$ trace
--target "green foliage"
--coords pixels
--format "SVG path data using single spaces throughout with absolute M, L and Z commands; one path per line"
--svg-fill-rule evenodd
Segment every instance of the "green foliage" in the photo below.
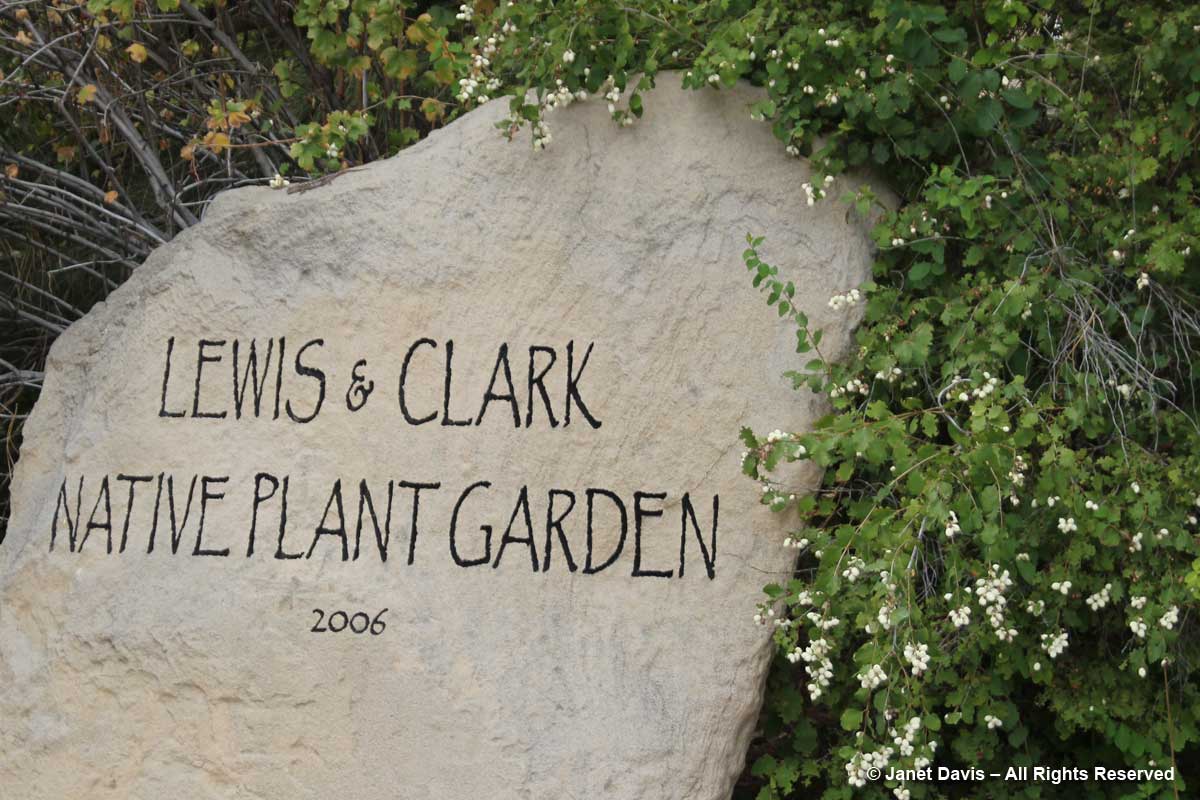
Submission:
M 507 131 L 531 125 L 535 147 L 549 144 L 554 109 L 584 95 L 603 94 L 616 121 L 633 125 L 659 69 L 682 67 L 687 87 L 714 91 L 746 79 L 767 89 L 749 114 L 769 125 L 789 154 L 808 158 L 812 179 L 795 188 L 811 204 L 841 200 L 862 215 L 875 214 L 874 278 L 812 309 L 763 254 L 770 240 L 752 236 L 744 257 L 754 284 L 797 333 L 796 387 L 828 397 L 834 412 L 809 433 L 743 431 L 746 473 L 762 484 L 764 504 L 804 520 L 785 543 L 800 552 L 795 579 L 768 589 L 756 620 L 772 627 L 779 654 L 752 768 L 761 797 L 1174 797 L 1196 792 L 1199 696 L 1196 679 L 1200 446 L 1196 400 L 1197 287 L 1196 108 L 1200 101 L 1200 6 L 1099 0 L 1084 4 L 990 0 L 933 4 L 888 0 L 824 3 L 729 0 L 715 3 L 535 3 L 499 6 L 481 33 L 503 39 L 479 78 L 518 87 Z M 1066 784 L 990 781 L 969 785 L 871 780 L 866 770 L 884 763 L 909 768 L 925 763 L 996 771 L 1019 765 L 1178 767 L 1178 781 Z M 861 315 L 851 353 L 822 353 L 819 317 Z M 825 470 L 820 492 L 797 497 L 777 474 L 779 464 L 809 460 Z M 869 190 L 839 191 L 837 175 L 864 167 L 886 178 L 899 203 L 882 205 Z

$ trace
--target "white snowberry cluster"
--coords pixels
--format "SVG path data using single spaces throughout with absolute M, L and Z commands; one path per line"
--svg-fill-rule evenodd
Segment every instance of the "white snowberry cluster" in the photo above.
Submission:
M 886 603 L 881 605 L 877 615 L 877 621 L 883 630 L 889 630 L 892 626 L 894 610 L 893 606 Z
M 984 721 L 988 730 L 992 730 L 1003 726 L 1002 720 L 990 714 L 984 715 Z
M 781 61 L 779 49 L 771 49 L 768 54 L 768 58 L 777 61 Z M 796 71 L 800 68 L 798 62 L 791 61 L 786 64 L 787 70 Z
M 833 176 L 826 176 L 823 182 L 823 187 L 818 188 L 807 182 L 802 183 L 801 187 L 805 194 L 807 206 L 813 206 L 817 200 L 823 199 L 826 195 L 826 190 L 834 181 Z
M 875 378 L 878 380 L 884 380 L 889 383 L 893 383 L 899 379 L 903 374 L 902 368 L 894 367 L 888 371 L 883 370 L 877 371 Z
M 1057 526 L 1060 532 L 1065 533 L 1070 533 L 1078 530 L 1077 524 L 1073 517 L 1060 517 L 1058 520 Z
M 861 575 L 866 566 L 864 561 L 860 558 L 856 557 L 852 557 L 846 569 L 842 570 L 842 577 L 846 579 L 851 583 L 856 582 Z
M 1148 627 L 1144 620 L 1140 617 L 1137 617 L 1130 621 L 1129 626 L 1132 632 L 1140 639 L 1144 639 L 1147 633 Z
M 613 76 L 609 76 L 605 83 L 601 88 L 606 90 L 603 96 L 607 102 L 607 107 L 610 114 L 617 112 L 616 105 L 621 100 L 621 90 L 615 83 Z
M 975 583 L 975 594 L 980 605 L 984 607 L 988 620 L 1000 641 L 1012 642 L 1018 633 L 1015 628 L 1006 627 L 1004 613 L 1007 603 L 1004 593 L 1012 586 L 1013 582 L 1008 570 L 1001 571 L 999 565 L 993 564 L 989 569 L 988 578 L 978 578 Z
M 918 769 L 923 769 L 931 764 L 933 756 L 936 751 L 938 744 L 936 740 L 930 740 L 927 744 L 929 755 L 925 755 L 919 756 L 914 759 L 914 767 Z
M 796 499 L 794 494 L 783 495 L 781 492 L 771 498 L 770 505 L 773 510 L 782 510 L 789 502 L 793 502 Z M 769 487 L 764 487 L 764 491 L 769 491 Z
M 1068 596 L 1072 586 L 1072 582 L 1068 580 L 1069 581 L 1053 582 L 1051 585 L 1051 590 L 1061 593 L 1064 596 Z
M 865 786 L 872 776 L 882 772 L 888 765 L 894 751 L 889 747 L 885 747 L 874 753 L 856 753 L 845 767 L 848 778 L 848 782 L 851 786 L 860 788 Z
M 861 301 L 861 294 L 858 289 L 852 289 L 845 294 L 838 294 L 831 297 L 828 302 L 828 306 L 835 311 L 841 310 L 855 306 Z
M 465 103 L 472 99 L 479 86 L 479 81 L 473 77 L 466 77 L 459 80 L 459 91 L 456 96 L 460 102 Z
M 534 150 L 544 150 L 552 140 L 552 136 L 549 127 L 543 118 L 533 126 L 533 146 Z
M 1110 594 L 1112 587 L 1112 583 L 1106 583 L 1100 592 L 1093 594 L 1086 598 L 1086 604 L 1094 611 L 1098 611 L 1108 605 L 1110 601 Z
M 976 399 L 980 399 L 985 398 L 995 391 L 999 383 L 998 379 L 986 371 L 982 373 L 985 381 L 982 385 L 971 390 L 970 396 Z
M 1027 463 L 1020 454 L 1014 455 L 1012 468 L 1008 474 L 1009 480 L 1017 487 L 1021 487 L 1025 484 L 1026 473 L 1028 469 Z
M 910 757 L 915 753 L 914 742 L 921 725 L 921 718 L 915 715 L 905 725 L 902 734 L 893 728 L 888 731 L 900 756 L 904 758 Z
M 278 172 L 270 179 L 269 184 L 270 188 L 277 189 L 290 185 L 290 181 L 282 176 Z
M 864 395 L 869 394 L 869 386 L 859 378 L 852 378 L 843 387 L 835 387 L 830 392 L 830 398 L 836 398 L 842 396 L 848 393 L 858 393 Z
M 474 15 L 474 8 L 469 4 L 463 4 L 459 6 L 459 11 L 456 15 L 456 19 L 460 21 L 471 21 Z
M 806 538 L 795 539 L 790 535 L 784 539 L 783 546 L 786 548 L 796 549 L 801 551 L 807 548 L 812 543 Z
M 1065 630 L 1060 630 L 1055 634 L 1042 634 L 1040 638 L 1043 648 L 1047 653 L 1051 659 L 1055 659 L 1067 649 L 1069 636 Z
M 914 676 L 919 677 L 923 672 L 927 670 L 930 662 L 930 657 L 927 645 L 923 643 L 913 644 L 908 642 L 904 648 L 904 657 L 910 662 Z
M 543 102 L 543 112 L 565 107 L 570 105 L 577 100 L 585 100 L 587 96 L 586 92 L 581 90 L 575 94 L 565 85 L 561 79 L 557 79 L 555 88 L 552 92 L 548 93 Z
M 1130 553 L 1140 552 L 1143 548 L 1142 539 L 1143 541 L 1144 534 L 1139 530 L 1131 539 L 1128 549 Z
M 956 628 L 966 627 L 970 622 L 971 610 L 969 606 L 963 606 L 956 609 L 952 609 L 949 613 L 950 620 Z
M 533 148 L 538 151 L 543 150 L 551 143 L 553 137 L 545 115 L 552 111 L 566 107 L 578 101 L 586 101 L 589 96 L 587 90 L 572 91 L 561 79 L 557 79 L 554 88 L 546 93 L 539 104 L 539 120 L 532 126 L 533 140 Z M 472 98 L 479 103 L 487 102 L 489 98 L 486 94 L 473 95 L 478 88 L 482 73 L 479 76 L 460 80 L 460 90 L 459 99 L 465 101 Z M 513 112 L 508 118 L 509 132 L 514 131 L 523 123 L 519 112 Z M 493 77 L 487 81 L 486 87 L 488 91 L 495 91 L 502 85 L 499 79 Z M 484 53 L 495 52 L 496 37 L 489 37 Z M 567 51 L 570 56 L 568 64 L 576 57 L 572 51 Z M 632 123 L 622 118 L 621 125 L 627 125 Z M 491 63 L 484 59 L 482 63 L 483 68 Z M 584 74 L 588 74 L 591 70 L 585 67 Z M 610 75 L 608 82 L 614 80 Z M 620 92 L 614 89 L 618 97 Z M 614 109 L 610 103 L 610 111 Z M 567 60 L 566 53 L 563 60 Z
M 945 527 L 945 534 L 948 539 L 952 539 L 960 533 L 961 533 L 961 529 L 958 517 L 954 511 L 950 511 L 948 520 Z
M 838 626 L 842 620 L 836 617 L 823 617 L 815 611 L 809 611 L 806 615 L 810 622 L 821 631 L 828 630 Z
M 811 641 L 807 647 L 799 653 L 799 657 L 806 663 L 805 671 L 811 679 L 806 687 L 812 701 L 818 700 L 829 685 L 833 676 L 833 667 L 829 655 L 833 648 L 825 638 L 819 638 Z
M 1038 599 L 1040 600 L 1030 600 L 1026 602 L 1025 608 L 1028 613 L 1034 616 L 1041 616 L 1045 608 L 1045 601 Z
M 762 626 L 771 625 L 777 628 L 786 628 L 795 624 L 793 621 L 777 613 L 772 602 L 759 603 L 756 613 L 753 618 L 754 623 Z
M 1158 623 L 1166 630 L 1172 630 L 1174 626 L 1178 623 L 1179 617 L 1179 607 L 1173 604 L 1163 615 Z
M 864 672 L 858 676 L 862 688 L 873 690 L 887 681 L 888 675 L 879 664 L 874 664 Z
M 1148 598 L 1145 596 L 1139 596 L 1135 595 L 1130 597 L 1130 606 L 1136 610 L 1140 610 L 1146 605 Z

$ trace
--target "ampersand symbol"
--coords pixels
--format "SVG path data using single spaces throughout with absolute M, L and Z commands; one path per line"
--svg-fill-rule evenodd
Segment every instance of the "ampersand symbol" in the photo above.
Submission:
M 362 408 L 366 403 L 369 396 L 374 388 L 374 382 L 361 375 L 361 370 L 368 362 L 364 359 L 360 359 L 355 363 L 351 374 L 352 382 L 346 393 L 346 404 L 348 409 L 353 412 Z

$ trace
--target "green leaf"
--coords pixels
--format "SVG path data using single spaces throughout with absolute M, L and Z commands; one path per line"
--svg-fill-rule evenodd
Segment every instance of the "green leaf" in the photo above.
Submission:
M 1003 90 L 1002 94 L 1005 100 L 1013 107 L 1019 109 L 1028 109 L 1032 107 L 1033 103 L 1032 98 L 1021 89 L 1010 89 Z
M 979 107 L 975 114 L 975 123 L 980 132 L 985 133 L 989 132 L 994 129 L 1003 116 L 1003 110 L 999 102 L 990 98 L 980 103 Z
M 877 140 L 872 147 L 872 157 L 875 162 L 882 165 L 887 163 L 891 156 L 891 145 L 885 140 Z
M 1133 178 L 1135 184 L 1140 184 L 1149 180 L 1156 174 L 1159 164 L 1155 158 L 1147 156 L 1138 161 L 1135 168 Z
M 863 711 L 855 708 L 847 708 L 842 714 L 840 718 L 840 722 L 842 729 L 849 731 L 857 730 L 861 726 L 863 717 Z
M 775 772 L 778 767 L 778 762 L 774 757 L 769 754 L 764 754 L 757 759 L 751 768 L 751 774 L 758 777 L 764 777 L 768 778 Z
M 922 364 L 927 359 L 932 342 L 933 334 L 932 326 L 928 323 L 923 323 L 909 334 L 898 339 L 894 345 L 894 351 L 901 364 L 912 365 Z
M 1027 727 L 1023 725 L 1018 725 L 1009 735 L 1009 744 L 1015 748 L 1019 748 L 1027 741 L 1029 731 Z
M 967 37 L 966 31 L 961 28 L 945 28 L 934 31 L 933 37 L 941 42 L 951 44 L 966 41 Z

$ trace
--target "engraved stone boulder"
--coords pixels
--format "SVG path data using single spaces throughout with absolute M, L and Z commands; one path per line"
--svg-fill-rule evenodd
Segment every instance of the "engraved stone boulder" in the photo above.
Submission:
M 796 302 L 825 332 L 826 354 L 847 347 L 851 317 L 828 310 L 826 301 L 867 278 L 872 249 L 863 223 L 835 201 L 805 204 L 806 169 L 748 115 L 753 90 L 684 92 L 669 74 L 647 98 L 645 120 L 621 130 L 597 101 L 553 112 L 554 143 L 542 153 L 498 134 L 506 103 L 485 105 L 399 155 L 302 192 L 245 187 L 218 197 L 203 222 L 156 251 L 128 282 L 57 339 L 15 469 L 10 527 L 0 548 L 0 797 L 28 800 L 128 798 L 210 800 L 530 798 L 728 799 L 756 722 L 770 656 L 770 631 L 751 622 L 762 585 L 788 575 L 795 553 L 781 544 L 794 521 L 763 508 L 757 486 L 740 473 L 739 427 L 806 429 L 824 411 L 820 400 L 793 391 L 783 372 L 801 367 L 794 336 L 752 287 L 741 259 L 747 231 L 767 236 L 763 253 L 800 287 Z M 811 488 L 814 474 L 799 472 L 796 489 Z

